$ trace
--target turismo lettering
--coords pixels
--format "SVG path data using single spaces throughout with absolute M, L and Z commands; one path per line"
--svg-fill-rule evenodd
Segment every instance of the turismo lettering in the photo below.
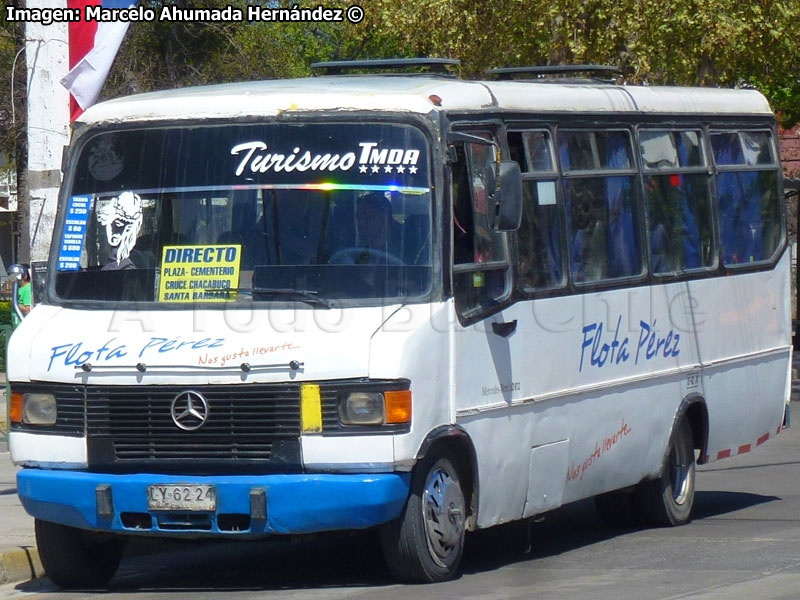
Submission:
M 596 367 L 601 368 L 608 364 L 618 364 L 625 363 L 631 360 L 630 340 L 628 336 L 620 338 L 620 329 L 623 318 L 620 314 L 612 339 L 605 334 L 602 322 L 591 323 L 583 327 L 583 337 L 579 367 L 579 373 L 583 370 L 585 364 Z M 680 355 L 680 335 L 671 329 L 663 336 L 656 330 L 657 318 L 651 324 L 644 320 L 640 320 L 640 329 L 637 344 L 633 358 L 634 365 L 660 357 L 665 358 L 673 358 Z
M 380 148 L 376 142 L 363 142 L 359 144 L 358 158 L 355 151 L 342 154 L 323 153 L 313 154 L 309 151 L 302 152 L 300 147 L 296 147 L 288 154 L 277 152 L 267 152 L 269 148 L 267 143 L 260 141 L 251 141 L 236 145 L 231 150 L 232 155 L 243 155 L 235 170 L 235 175 L 239 176 L 248 171 L 253 173 L 305 171 L 348 171 L 358 163 L 360 173 L 367 173 L 369 166 L 375 174 L 383 167 L 386 173 L 391 173 L 395 168 L 398 173 L 405 173 L 406 168 L 410 174 L 417 174 L 420 151 L 416 149 L 394 148 Z

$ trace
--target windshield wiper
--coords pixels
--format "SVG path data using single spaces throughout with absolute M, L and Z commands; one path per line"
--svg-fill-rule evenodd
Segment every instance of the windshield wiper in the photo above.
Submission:
M 315 290 L 300 290 L 289 288 L 276 288 L 254 287 L 252 288 L 238 288 L 231 291 L 236 291 L 244 294 L 270 296 L 285 296 L 289 299 L 293 299 L 304 302 L 312 306 L 321 306 L 329 309 L 333 306 L 329 300 L 319 297 L 319 292 Z

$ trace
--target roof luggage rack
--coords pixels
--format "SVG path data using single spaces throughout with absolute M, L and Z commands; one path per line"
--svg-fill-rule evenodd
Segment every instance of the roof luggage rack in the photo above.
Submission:
M 424 72 L 411 73 L 403 72 L 404 75 L 425 74 L 433 73 L 455 77 L 456 75 L 447 69 L 450 67 L 460 67 L 460 60 L 456 59 L 434 58 L 406 58 L 398 59 L 387 59 L 347 60 L 311 63 L 310 67 L 315 70 L 323 70 L 330 75 L 339 75 L 346 71 L 354 70 L 375 71 L 397 70 L 414 68 L 418 69 L 425 68 Z
M 595 82 L 599 80 L 606 82 L 613 81 L 615 75 L 621 74 L 620 68 L 609 65 L 574 65 L 558 65 L 511 67 L 496 68 L 488 70 L 487 74 L 495 76 L 503 80 L 509 80 L 521 76 L 531 76 L 535 79 L 556 79 L 563 84 L 566 75 L 571 75 L 579 73 L 585 73 L 590 75 L 590 81 Z M 592 74 L 605 75 L 605 78 L 593 77 Z M 573 82 L 586 81 L 582 79 L 572 79 Z

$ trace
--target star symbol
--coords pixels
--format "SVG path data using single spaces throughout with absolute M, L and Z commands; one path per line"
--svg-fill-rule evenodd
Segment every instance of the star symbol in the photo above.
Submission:
M 378 165 L 373 165 L 371 169 L 372 173 L 378 173 L 380 169 Z
M 367 172 L 367 166 L 365 165 L 361 165 L 359 168 L 360 173 L 362 173 L 362 174 Z
M 392 167 L 391 165 L 386 165 L 384 169 L 386 173 L 392 173 L 393 168 Z
M 415 166 L 413 166 L 409 168 L 409 172 L 412 174 L 416 174 L 417 172 L 417 167 Z
M 396 169 L 397 172 L 400 173 L 404 173 L 406 168 L 401 165 L 399 165 Z

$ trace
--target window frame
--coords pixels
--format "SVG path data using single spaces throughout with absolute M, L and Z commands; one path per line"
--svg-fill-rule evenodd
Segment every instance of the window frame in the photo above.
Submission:
M 707 156 L 710 157 L 709 165 L 711 176 L 715 225 L 717 229 L 718 269 L 724 273 L 755 270 L 774 266 L 784 251 L 788 242 L 787 237 L 786 207 L 782 185 L 782 171 L 779 158 L 780 154 L 774 122 L 771 126 L 764 123 L 737 123 L 721 124 L 707 123 L 704 129 Z M 777 189 L 775 189 L 780 228 L 778 243 L 770 256 L 757 261 L 726 264 L 723 257 L 722 226 L 717 181 L 718 175 L 733 172 L 775 172 Z M 752 165 L 743 164 L 729 165 L 718 165 L 711 139 L 712 134 L 725 133 L 735 133 L 740 134 L 747 131 L 767 133 L 770 141 L 770 153 L 772 161 L 770 164 Z
M 449 285 L 454 302 L 456 315 L 460 324 L 465 327 L 469 326 L 497 313 L 515 302 L 515 284 L 516 278 L 515 261 L 515 237 L 506 232 L 493 232 L 493 241 L 499 236 L 505 243 L 505 260 L 494 260 L 480 263 L 474 262 L 456 263 L 455 232 L 453 227 L 455 206 L 454 187 L 454 161 L 451 156 L 447 167 L 448 210 L 447 214 L 450 225 L 449 240 L 449 251 L 443 254 L 449 255 Z M 505 283 L 503 292 L 492 306 L 481 306 L 465 311 L 460 308 L 457 299 L 458 293 L 455 278 L 461 274 L 505 270 Z M 488 146 L 495 148 L 504 156 L 508 156 L 507 133 L 503 123 L 497 119 L 487 121 L 455 121 L 450 124 L 449 131 L 455 133 L 462 133 L 486 138 Z M 472 154 L 465 149 L 470 143 L 462 141 L 447 143 L 448 155 L 450 148 L 460 145 L 464 148 L 471 209 L 474 214 L 473 175 Z
M 644 210 L 641 186 L 636 184 L 639 179 L 641 171 L 640 159 L 635 147 L 635 123 L 625 124 L 610 117 L 607 123 L 596 120 L 563 126 L 559 122 L 555 128 L 554 144 L 556 148 L 556 159 L 560 177 L 562 199 L 562 213 L 566 261 L 571 261 L 566 218 L 566 182 L 572 180 L 628 176 L 633 183 L 631 187 L 633 216 L 633 230 L 639 241 L 638 256 L 640 267 L 639 273 L 613 278 L 606 277 L 601 279 L 583 282 L 574 281 L 571 266 L 567 265 L 569 288 L 578 292 L 611 289 L 619 287 L 631 287 L 637 283 L 646 281 L 650 273 L 647 254 L 642 241 L 646 239 L 643 214 Z M 561 163 L 561 156 L 558 150 L 559 135 L 563 131 L 611 132 L 620 131 L 627 135 L 631 166 L 625 169 L 611 168 L 564 170 Z
M 669 124 L 641 123 L 636 125 L 635 130 L 637 149 L 637 158 L 641 165 L 639 170 L 642 213 L 645 229 L 647 268 L 648 275 L 658 283 L 669 280 L 682 279 L 688 275 L 712 273 L 717 272 L 721 264 L 721 254 L 718 209 L 715 180 L 708 128 L 698 120 L 694 123 Z M 650 214 L 647 199 L 645 178 L 649 176 L 673 174 L 684 175 L 705 175 L 710 205 L 711 229 L 713 248 L 714 263 L 709 266 L 658 273 L 651 269 Z M 646 167 L 640 149 L 640 133 L 645 132 L 660 132 L 677 133 L 695 130 L 700 133 L 700 147 L 703 154 L 704 164 L 700 166 L 682 166 L 657 169 Z
M 547 132 L 552 169 L 547 171 L 526 171 L 524 165 L 520 165 L 522 172 L 522 182 L 525 187 L 529 182 L 552 181 L 555 189 L 556 209 L 559 222 L 559 247 L 561 259 L 562 280 L 559 284 L 549 287 L 533 287 L 526 285 L 519 269 L 522 255 L 518 229 L 513 237 L 515 252 L 514 258 L 515 278 L 515 289 L 524 297 L 530 297 L 534 295 L 557 295 L 570 286 L 569 269 L 567 262 L 568 250 L 565 239 L 566 227 L 564 222 L 565 214 L 562 178 L 555 142 L 555 128 L 533 123 L 527 127 L 520 125 L 509 126 L 506 133 L 507 137 L 513 133 L 518 133 L 522 142 L 523 160 L 527 162 L 528 156 L 524 133 Z M 523 214 L 525 210 L 526 204 L 523 195 Z

